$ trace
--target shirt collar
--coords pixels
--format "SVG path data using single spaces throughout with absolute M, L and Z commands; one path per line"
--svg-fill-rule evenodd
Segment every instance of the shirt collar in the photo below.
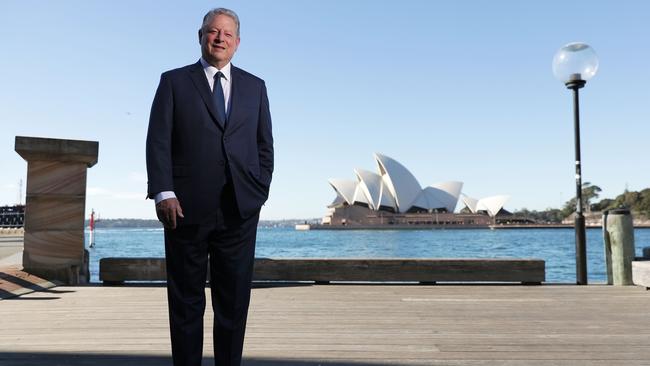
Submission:
M 231 63 L 229 62 L 221 69 L 220 70 L 217 68 L 208 63 L 202 56 L 200 60 L 200 61 L 203 68 L 207 76 L 211 79 L 213 79 L 217 72 L 221 71 L 227 81 L 231 81 Z

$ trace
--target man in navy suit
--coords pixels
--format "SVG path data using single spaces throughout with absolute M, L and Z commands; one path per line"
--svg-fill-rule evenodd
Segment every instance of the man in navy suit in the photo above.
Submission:
M 205 291 L 208 263 L 212 305 L 214 313 L 214 350 L 216 365 L 240 365 L 251 289 L 257 224 L 261 207 L 268 197 L 273 168 L 273 143 L 269 105 L 264 81 L 230 64 L 240 42 L 238 16 L 231 10 L 219 8 L 210 11 L 205 15 L 199 34 L 202 56 L 199 62 L 163 73 L 152 106 L 146 145 L 148 181 L 148 197 L 156 200 L 156 212 L 165 229 L 165 244 L 170 330 L 174 365 L 201 365 L 203 337 L 203 317 L 206 304 Z

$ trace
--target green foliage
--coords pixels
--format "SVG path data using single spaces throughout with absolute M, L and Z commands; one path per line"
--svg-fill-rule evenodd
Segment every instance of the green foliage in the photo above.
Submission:
M 576 198 L 574 197 L 565 203 L 561 210 L 561 214 L 563 218 L 565 218 L 572 214 L 572 213 L 576 211 Z
M 549 208 L 543 211 L 529 210 L 525 208 L 521 210 L 513 212 L 513 214 L 522 218 L 531 220 L 538 223 L 560 223 L 564 217 L 562 215 L 562 210 L 555 208 Z
M 593 205 L 590 204 L 592 200 L 598 198 L 599 194 L 602 190 L 599 186 L 593 185 L 589 182 L 584 182 L 582 185 L 582 194 L 583 210 L 584 212 L 597 211 L 597 210 L 594 206 L 598 205 L 598 203 Z M 576 198 L 574 197 L 565 203 L 561 210 L 563 217 L 567 217 L 576 211 Z
M 616 201 L 612 199 L 604 199 L 599 202 L 595 203 L 591 205 L 591 211 L 603 211 L 611 207 L 615 207 L 614 202 Z
M 644 216 L 650 219 L 650 187 L 638 192 L 626 191 L 612 200 L 607 198 L 591 204 L 593 200 L 597 199 L 601 190 L 598 186 L 585 182 L 582 189 L 584 211 L 588 212 L 593 211 L 601 211 L 618 208 L 628 208 L 636 215 Z M 525 208 L 519 211 L 514 212 L 515 215 L 519 215 L 540 222 L 558 223 L 575 212 L 576 208 L 576 199 L 572 198 L 563 205 L 561 209 L 552 208 L 542 211 L 530 211 Z
M 586 208 L 586 211 L 591 211 L 591 207 L 590 202 L 595 199 L 598 198 L 599 194 L 602 190 L 599 186 L 593 185 L 589 182 L 584 182 L 582 185 L 582 197 L 584 206 L 582 206 Z
M 647 188 L 639 192 L 633 191 L 631 192 L 626 190 L 624 193 L 616 197 L 605 209 L 609 209 L 618 208 L 622 207 L 630 209 L 634 213 L 640 214 L 646 217 L 650 217 L 650 188 Z

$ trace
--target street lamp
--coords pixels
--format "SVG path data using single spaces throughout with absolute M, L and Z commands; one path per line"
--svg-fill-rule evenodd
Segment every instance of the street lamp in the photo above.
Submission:
M 587 80 L 591 79 L 596 74 L 598 67 L 598 59 L 596 53 L 589 45 L 582 43 L 570 43 L 561 48 L 555 55 L 553 61 L 553 70 L 555 77 L 564 83 L 568 89 L 573 90 L 574 112 L 575 147 L 576 210 L 575 221 L 576 249 L 576 276 L 578 285 L 587 285 L 587 278 L 586 242 L 585 225 L 585 219 L 583 215 L 582 196 L 579 117 L 579 89 L 585 86 Z

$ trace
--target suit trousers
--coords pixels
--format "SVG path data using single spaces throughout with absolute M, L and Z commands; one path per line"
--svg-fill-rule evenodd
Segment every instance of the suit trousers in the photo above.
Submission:
M 175 230 L 165 229 L 165 244 L 169 314 L 173 361 L 174 366 L 201 366 L 203 343 L 203 318 L 206 306 L 205 285 L 209 261 L 209 276 L 212 305 L 214 316 L 213 334 L 215 366 L 237 366 L 241 364 L 245 330 L 251 290 L 257 225 L 260 211 L 248 218 L 240 218 L 231 184 L 227 184 L 222 191 L 220 208 L 214 216 L 206 218 L 201 224 L 178 226 Z

